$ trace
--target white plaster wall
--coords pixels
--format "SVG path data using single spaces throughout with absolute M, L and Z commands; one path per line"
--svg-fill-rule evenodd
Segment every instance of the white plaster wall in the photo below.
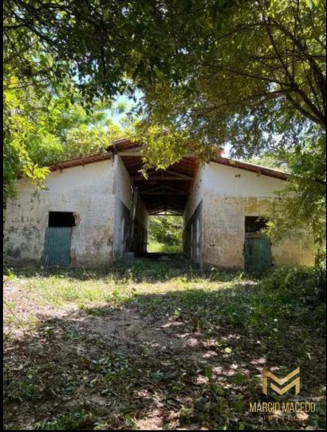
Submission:
M 132 195 L 131 182 L 129 174 L 120 156 L 116 154 L 114 157 L 114 193 L 116 194 L 117 198 L 121 200 L 131 212 L 132 206 Z
M 7 205 L 4 233 L 4 260 L 12 263 L 29 262 L 41 263 L 43 259 L 46 227 L 48 226 L 48 211 L 67 211 L 77 213 L 80 217 L 79 225 L 72 228 L 72 241 L 71 248 L 72 264 L 97 265 L 108 263 L 112 256 L 113 230 L 113 225 L 115 201 L 113 186 L 113 167 L 112 160 L 105 160 L 100 162 L 53 172 L 49 174 L 45 181 L 46 190 L 36 191 L 34 187 L 30 181 L 22 179 L 18 181 L 17 190 L 17 198 L 8 200 Z
M 132 217 L 132 195 L 131 182 L 130 177 L 120 156 L 116 154 L 114 157 L 114 182 L 115 204 L 114 234 L 114 247 L 113 245 L 114 256 L 117 257 L 121 256 L 125 253 L 126 244 L 123 240 L 123 234 L 122 232 L 124 228 L 123 218 L 123 214 L 121 204 L 122 203 L 128 208 L 130 212 L 130 216 Z
M 285 181 L 235 168 L 211 162 L 204 167 L 202 179 L 203 209 L 202 237 L 203 241 L 202 256 L 204 265 L 214 265 L 226 267 L 244 268 L 245 216 L 264 216 L 268 214 L 271 204 L 276 198 L 275 191 L 282 189 L 285 185 Z M 313 243 L 310 234 L 303 233 L 290 233 L 289 237 L 272 246 L 273 264 L 278 265 L 314 265 Z
M 284 187 L 285 181 L 247 171 L 232 167 L 225 166 L 211 161 L 210 163 L 205 165 L 203 171 L 203 191 L 208 195 L 212 194 L 216 196 L 231 197 L 249 197 L 272 198 L 275 196 L 273 192 Z

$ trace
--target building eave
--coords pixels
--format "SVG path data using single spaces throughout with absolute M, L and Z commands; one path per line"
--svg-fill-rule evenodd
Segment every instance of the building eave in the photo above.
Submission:
M 211 161 L 219 164 L 255 173 L 259 176 L 262 175 L 275 178 L 282 180 L 289 180 L 290 175 L 282 171 L 277 170 L 265 167 L 258 165 L 252 164 L 218 156 L 218 157 L 211 159 Z
M 127 139 L 121 139 L 115 141 L 109 146 L 106 149 L 106 153 L 97 154 L 65 161 L 51 165 L 49 168 L 51 172 L 65 169 L 72 167 L 81 166 L 102 161 L 107 159 L 111 159 L 113 154 L 117 153 L 122 156 L 137 157 L 141 157 L 141 148 L 145 144 Z M 255 173 L 259 176 L 262 175 L 275 178 L 282 180 L 289 180 L 290 175 L 282 171 L 258 165 L 227 158 L 219 155 L 211 159 L 211 162 Z
M 105 153 L 103 154 L 97 154 L 90 156 L 83 157 L 65 161 L 61 162 L 52 165 L 51 164 L 49 168 L 51 172 L 65 169 L 78 166 L 82 166 L 93 163 L 100 162 L 104 160 L 112 159 L 112 155 L 109 153 Z

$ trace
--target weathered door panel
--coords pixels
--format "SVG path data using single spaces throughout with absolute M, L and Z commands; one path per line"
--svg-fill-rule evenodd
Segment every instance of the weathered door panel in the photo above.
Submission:
M 70 263 L 71 239 L 72 227 L 49 227 L 46 229 L 45 250 L 45 261 L 47 266 L 68 266 Z
M 245 267 L 246 271 L 253 273 L 261 273 L 267 271 L 272 266 L 271 247 L 271 242 L 269 238 L 265 236 L 258 236 L 256 237 L 249 237 L 245 239 Z

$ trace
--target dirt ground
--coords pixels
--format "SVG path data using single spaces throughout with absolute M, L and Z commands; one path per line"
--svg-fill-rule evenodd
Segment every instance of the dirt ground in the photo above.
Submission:
M 45 277 L 37 296 L 33 294 L 39 280 L 24 276 L 5 279 L 4 292 L 5 306 L 5 411 L 6 429 L 95 429 L 217 429 L 225 427 L 233 429 L 318 428 L 323 414 L 320 404 L 323 388 L 322 347 L 311 348 L 301 361 L 303 367 L 308 364 L 318 372 L 313 376 L 308 369 L 304 369 L 302 398 L 291 398 L 302 400 L 307 397 L 316 401 L 321 412 L 312 416 L 306 413 L 292 414 L 291 420 L 285 420 L 283 414 L 275 412 L 269 418 L 261 413 L 249 413 L 249 402 L 268 399 L 262 392 L 262 366 L 275 368 L 275 374 L 285 376 L 283 366 L 293 365 L 295 354 L 281 343 L 278 351 L 274 340 L 271 350 L 264 336 L 258 338 L 258 333 L 221 320 L 219 302 L 224 300 L 220 292 L 234 300 L 238 290 L 251 293 L 256 285 L 256 281 L 230 279 L 219 283 L 195 278 L 190 283 L 173 278 L 152 283 L 131 280 L 118 290 L 105 280 L 101 289 L 110 292 L 111 297 L 105 301 L 64 301 L 57 305 L 40 298 L 39 292 L 54 289 L 66 280 L 55 281 L 54 286 Z M 295 326 L 289 331 L 293 338 L 303 330 Z M 68 293 L 70 284 L 81 286 L 80 280 L 71 278 L 67 286 Z M 280 359 L 281 352 L 283 357 L 282 367 Z M 310 382 L 304 380 L 310 376 Z

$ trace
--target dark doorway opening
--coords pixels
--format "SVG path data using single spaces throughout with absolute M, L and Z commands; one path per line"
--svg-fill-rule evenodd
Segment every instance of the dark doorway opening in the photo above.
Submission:
M 71 227 L 75 226 L 75 219 L 73 213 L 74 212 L 54 212 L 50 211 L 49 214 L 49 221 L 48 226 L 51 227 Z
M 267 228 L 267 220 L 261 217 L 255 216 L 246 216 L 245 219 L 245 232 L 248 233 L 259 233 L 263 231 Z

